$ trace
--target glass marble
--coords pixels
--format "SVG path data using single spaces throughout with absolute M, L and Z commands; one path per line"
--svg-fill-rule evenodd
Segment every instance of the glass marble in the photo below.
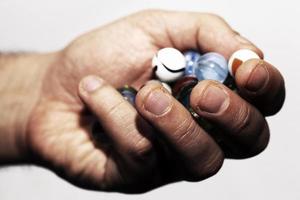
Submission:
M 180 102 L 189 110 L 190 110 L 190 106 L 189 102 L 190 94 L 195 85 L 198 83 L 198 79 L 195 77 L 189 76 L 185 76 L 177 81 L 174 85 L 172 89 L 173 96 Z
M 170 85 L 164 82 L 161 82 L 161 83 L 166 90 L 171 94 L 172 94 L 172 89 Z
M 173 82 L 177 80 L 184 75 L 185 67 L 186 63 L 184 55 L 178 50 L 173 48 L 164 48 L 159 50 L 154 56 L 152 60 L 152 66 L 154 70 L 154 72 L 157 78 L 161 81 L 171 83 L 169 82 Z
M 229 73 L 226 79 L 223 84 L 225 85 L 230 89 L 235 92 L 237 92 L 237 87 L 234 79 Z
M 132 105 L 135 106 L 135 99 L 137 92 L 135 89 L 127 85 L 126 85 L 123 87 L 118 89 L 118 90 L 124 98 L 125 99 Z
M 261 58 L 253 51 L 248 49 L 241 49 L 233 53 L 229 59 L 228 63 L 229 73 L 234 77 L 237 70 L 243 63 L 244 62 L 250 59 L 254 59 L 253 58 L 257 59 Z
M 196 63 L 194 63 L 196 77 L 200 80 L 206 80 L 208 79 L 217 81 L 221 83 L 224 83 L 228 75 L 228 67 L 226 59 L 221 55 L 217 53 L 213 52 L 211 52 L 203 55 L 198 59 Z
M 190 85 L 194 86 L 198 83 L 198 79 L 195 77 L 190 76 L 186 76 L 179 79 L 179 80 L 175 82 L 175 83 L 172 87 L 172 93 L 175 98 L 181 93 L 183 89 L 184 89 L 188 86 Z
M 200 53 L 199 53 L 196 51 L 191 50 L 186 52 L 185 51 L 184 55 L 186 62 L 185 74 L 183 75 L 188 76 L 195 76 L 195 69 L 194 62 L 195 64 L 200 57 L 201 57 Z

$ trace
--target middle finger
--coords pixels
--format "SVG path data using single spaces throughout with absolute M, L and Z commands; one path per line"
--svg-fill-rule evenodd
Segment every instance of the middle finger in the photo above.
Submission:
M 213 126 L 217 126 L 221 132 L 223 141 L 228 148 L 226 154 L 231 157 L 247 157 L 255 155 L 262 151 L 267 146 L 269 139 L 269 129 L 266 121 L 260 112 L 253 106 L 239 96 L 224 85 L 214 81 L 205 80 L 200 82 L 193 88 L 190 99 L 191 106 L 198 115 L 211 122 Z

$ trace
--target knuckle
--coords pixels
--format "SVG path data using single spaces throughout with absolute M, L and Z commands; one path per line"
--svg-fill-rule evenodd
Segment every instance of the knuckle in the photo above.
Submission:
M 198 129 L 195 123 L 191 117 L 189 117 L 187 118 L 181 122 L 182 123 L 178 125 L 175 132 L 174 133 L 175 139 L 176 137 L 176 142 L 181 145 L 186 146 L 191 144 L 191 142 L 194 142 L 190 139 L 197 137 L 195 136 L 197 135 L 199 130 Z
M 159 9 L 149 8 L 150 9 L 145 9 L 141 11 L 140 12 L 140 13 L 145 14 L 155 14 L 163 11 Z
M 142 30 L 147 32 L 150 31 L 149 27 L 157 26 L 155 27 L 161 27 L 161 26 L 165 11 L 157 9 L 146 9 L 135 13 L 132 17 L 132 21 L 134 26 L 141 28 Z
M 253 156 L 257 155 L 265 150 L 269 143 L 270 135 L 269 131 L 269 127 L 268 127 L 267 123 L 265 123 L 259 136 L 255 143 L 255 144 L 252 148 L 250 152 L 251 155 L 249 156 Z
M 126 116 L 122 116 L 119 111 L 123 109 L 121 108 L 127 103 L 124 99 L 124 101 L 120 101 L 116 103 L 109 108 L 108 107 L 107 113 L 107 117 L 108 119 L 117 118 L 117 119 L 122 118 L 126 119 Z
M 232 130 L 233 130 L 232 134 L 235 136 L 240 145 L 238 145 L 239 153 L 239 158 L 245 158 L 254 156 L 262 152 L 267 146 L 269 142 L 269 130 L 267 122 L 263 119 L 260 113 L 255 111 L 251 107 L 246 105 L 247 106 L 242 106 L 238 114 L 237 121 L 234 126 Z
M 244 103 L 242 103 L 241 106 L 238 111 L 236 115 L 236 123 L 233 123 L 232 132 L 233 130 L 232 134 L 237 135 L 239 135 L 246 132 L 248 128 L 251 123 L 251 108 L 247 105 Z
M 284 104 L 284 103 L 286 96 L 284 81 L 281 75 L 277 73 L 278 77 L 279 78 L 272 77 L 268 84 L 268 87 L 267 87 L 263 90 L 259 96 L 256 96 L 255 102 L 258 106 L 261 112 L 266 116 L 270 116 L 274 115 L 280 111 Z
M 130 147 L 128 147 L 127 151 L 131 157 L 132 157 L 136 160 L 147 160 L 152 155 L 153 151 L 153 146 L 152 144 L 147 138 L 143 137 L 142 138 L 130 145 Z
M 265 108 L 261 109 L 264 113 L 266 116 L 270 116 L 274 115 L 280 111 L 284 104 L 285 99 L 286 97 L 286 93 L 285 88 L 284 86 L 280 86 L 275 97 L 273 98 L 278 100 L 276 101 L 277 102 L 272 105 L 273 106 L 268 105 L 270 106 L 265 106 Z
M 148 17 L 160 15 L 163 11 L 164 10 L 157 9 L 153 9 L 149 8 L 151 9 L 146 9 L 139 11 L 134 14 L 133 13 L 133 17 L 138 17 L 136 18 L 140 19 L 140 17 Z
M 87 66 L 87 63 L 85 63 L 86 59 L 83 58 L 87 55 L 85 54 L 83 54 L 81 50 L 82 45 L 81 41 L 81 37 L 71 42 L 69 45 L 59 52 L 60 56 L 60 61 L 62 65 L 63 66 L 67 68 L 74 69 L 75 65 L 77 67 L 81 67 L 83 68 Z
M 198 164 L 192 171 L 192 173 L 188 179 L 188 180 L 193 181 L 198 181 L 203 180 L 214 175 L 218 173 L 222 166 L 224 161 L 224 155 L 222 151 L 219 151 L 215 153 L 213 157 L 212 154 L 207 160 L 205 163 L 200 162 L 200 167 Z
M 215 156 L 210 159 L 209 162 L 207 162 L 201 170 L 205 178 L 206 178 L 210 177 L 214 175 L 219 171 L 223 164 L 224 158 L 223 154 L 220 150 L 219 152 L 215 154 Z
M 219 15 L 215 13 L 205 13 L 205 16 L 211 20 L 216 21 L 225 21 L 224 18 Z

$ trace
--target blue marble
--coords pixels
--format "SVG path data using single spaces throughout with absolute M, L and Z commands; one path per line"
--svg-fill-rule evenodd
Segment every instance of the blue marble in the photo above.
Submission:
M 174 85 L 172 89 L 173 89 L 173 94 L 176 99 L 180 102 L 189 110 L 190 108 L 190 102 L 189 97 L 190 99 L 190 94 L 192 90 L 198 82 L 198 80 L 196 77 L 192 76 L 185 76 L 178 80 Z
M 228 75 L 228 67 L 226 59 L 221 55 L 217 53 L 214 52 L 210 52 L 203 55 L 198 59 L 196 63 L 194 63 L 196 77 L 200 80 L 208 80 L 206 79 L 218 81 L 223 84 Z
M 186 52 L 185 51 L 184 56 L 186 60 L 185 75 L 186 76 L 195 76 L 195 71 L 194 62 L 195 64 L 200 57 L 201 57 L 200 53 L 199 53 L 195 51 L 191 50 Z
M 126 86 L 123 87 L 119 89 L 118 90 L 124 98 L 126 100 L 132 105 L 135 106 L 135 99 L 137 92 L 135 89 L 126 85 Z

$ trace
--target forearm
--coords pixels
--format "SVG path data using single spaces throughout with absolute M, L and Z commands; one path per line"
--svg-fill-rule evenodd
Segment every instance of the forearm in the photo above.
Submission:
M 26 143 L 26 127 L 28 119 L 33 107 L 37 103 L 42 80 L 49 62 L 49 55 L 31 54 L 0 54 L 0 122 L 0 164 L 25 161 L 27 152 Z

